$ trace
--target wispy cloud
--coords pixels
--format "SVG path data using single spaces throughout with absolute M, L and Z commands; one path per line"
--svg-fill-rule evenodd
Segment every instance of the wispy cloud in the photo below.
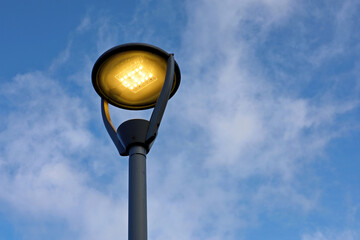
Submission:
M 340 232 L 328 231 L 324 232 L 318 231 L 312 234 L 305 234 L 302 236 L 302 240 L 345 240 L 353 240 L 357 239 L 358 234 L 354 231 L 347 230 L 349 231 Z
M 111 240 L 116 235 L 123 234 L 124 228 L 118 229 L 116 225 L 126 225 L 126 211 L 125 196 L 118 198 L 109 197 L 105 190 L 94 187 L 94 179 L 91 179 L 89 173 L 98 171 L 93 161 L 94 153 L 90 153 L 87 149 L 91 148 L 100 150 L 105 148 L 102 143 L 95 139 L 93 134 L 88 130 L 89 118 L 89 113 L 82 105 L 82 100 L 67 95 L 59 84 L 50 77 L 38 72 L 34 72 L 16 76 L 11 84 L 6 85 L 12 90 L 7 93 L 8 102 L 13 109 L 7 119 L 6 130 L 1 132 L 0 139 L 2 150 L 1 178 L 2 186 L 0 193 L 1 199 L 28 218 L 39 217 L 45 222 L 55 218 L 65 219 L 69 225 L 81 232 L 78 239 L 98 239 L 104 237 Z M 99 219 L 98 212 L 119 213 L 112 216 L 106 216 L 103 220 Z M 104 229 L 104 232 L 98 233 L 97 228 Z M 114 223 L 112 229 L 105 229 Z M 97 224 L 96 219 L 100 220 Z
M 221 175 L 220 179 L 229 180 L 210 187 L 224 194 L 223 202 L 236 202 L 235 207 L 229 203 L 229 209 L 239 213 L 236 219 L 238 224 L 232 231 L 241 229 L 241 220 L 246 219 L 247 211 L 241 208 L 242 196 L 246 192 L 246 199 L 255 199 L 263 204 L 277 203 L 277 208 L 298 208 L 306 212 L 316 208 L 320 196 L 320 191 L 309 188 L 305 190 L 297 182 L 306 175 L 305 169 L 311 167 L 311 163 L 322 155 L 328 143 L 341 134 L 342 127 L 337 120 L 339 116 L 350 112 L 358 107 L 358 100 L 343 101 L 336 98 L 336 90 L 326 91 L 314 98 L 299 95 L 297 91 L 288 93 L 286 86 L 281 86 L 275 76 L 268 75 L 267 69 L 272 67 L 270 58 L 268 63 L 264 63 L 261 58 L 264 54 L 258 52 L 274 34 L 285 34 L 288 27 L 285 22 L 296 21 L 299 17 L 296 8 L 302 6 L 296 1 L 258 1 L 254 2 L 222 1 L 200 1 L 188 4 L 189 12 L 188 27 L 183 39 L 183 50 L 187 59 L 179 59 L 186 65 L 183 74 L 182 92 L 177 96 L 177 109 L 168 109 L 175 115 L 170 119 L 187 131 L 180 133 L 175 130 L 176 134 L 183 134 L 184 139 L 192 139 L 184 143 L 187 147 L 195 149 L 193 158 L 190 153 L 187 161 L 197 161 L 196 170 L 201 177 L 217 175 Z M 278 74 L 282 72 L 293 83 L 292 87 L 301 89 L 303 85 L 302 76 L 295 77 L 281 68 L 276 68 Z M 247 191 L 238 187 L 254 177 L 259 177 L 267 180 L 257 184 L 251 183 L 252 191 Z M 203 205 L 203 216 L 211 217 L 212 206 Z M 290 64 L 291 59 L 284 55 L 281 60 Z M 223 190 L 230 182 L 234 185 L 230 189 Z M 298 45 L 307 44 L 299 38 Z M 192 185 L 196 192 L 202 190 Z M 204 203 L 211 197 L 204 197 Z M 258 211 L 265 211 L 260 207 Z

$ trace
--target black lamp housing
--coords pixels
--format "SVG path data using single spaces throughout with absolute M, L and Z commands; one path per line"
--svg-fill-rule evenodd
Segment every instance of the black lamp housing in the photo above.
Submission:
M 101 98 L 105 100 L 114 106 L 125 109 L 132 110 L 142 110 L 152 108 L 155 106 L 156 102 L 143 106 L 137 106 L 127 105 L 121 104 L 115 101 L 105 94 L 99 85 L 99 73 L 104 64 L 107 60 L 115 55 L 129 51 L 142 51 L 151 53 L 163 58 L 166 62 L 171 54 L 168 53 L 162 49 L 152 45 L 143 43 L 128 43 L 126 44 L 118 45 L 108 50 L 99 57 L 95 63 L 92 72 L 92 83 L 95 90 Z M 181 75 L 179 67 L 176 61 L 174 61 L 174 80 L 171 89 L 169 99 L 173 96 L 177 90 L 180 84 Z

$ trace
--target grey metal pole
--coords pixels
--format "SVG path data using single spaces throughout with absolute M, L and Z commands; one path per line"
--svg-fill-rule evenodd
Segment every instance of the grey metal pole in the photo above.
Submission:
M 128 240 L 147 240 L 147 203 L 146 180 L 146 150 L 143 146 L 135 145 L 130 148 L 129 153 L 129 196 L 128 235 Z

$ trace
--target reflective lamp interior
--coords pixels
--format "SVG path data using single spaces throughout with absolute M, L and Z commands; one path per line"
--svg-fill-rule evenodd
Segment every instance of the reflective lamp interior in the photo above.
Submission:
M 99 89 L 108 99 L 110 103 L 119 107 L 135 109 L 143 109 L 153 106 L 159 96 L 165 79 L 167 64 L 165 59 L 149 52 L 133 50 L 119 53 L 108 58 L 100 67 L 97 74 L 96 79 Z

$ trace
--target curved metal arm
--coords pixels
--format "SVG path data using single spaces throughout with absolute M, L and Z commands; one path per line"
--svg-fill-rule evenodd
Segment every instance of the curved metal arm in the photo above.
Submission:
M 109 110 L 108 102 L 106 100 L 102 99 L 101 100 L 101 108 L 102 118 L 106 129 L 109 135 L 116 147 L 118 151 L 121 156 L 125 156 L 125 155 L 126 150 L 125 149 L 122 145 L 117 136 L 117 134 L 116 130 L 113 125 L 110 117 Z
M 174 54 L 170 54 L 170 55 L 167 61 L 167 68 L 166 75 L 163 87 L 151 116 L 148 130 L 146 138 L 146 142 L 150 147 L 157 135 L 158 129 L 166 107 L 170 94 L 172 85 L 173 87 L 174 77 L 174 69 L 175 67 Z

